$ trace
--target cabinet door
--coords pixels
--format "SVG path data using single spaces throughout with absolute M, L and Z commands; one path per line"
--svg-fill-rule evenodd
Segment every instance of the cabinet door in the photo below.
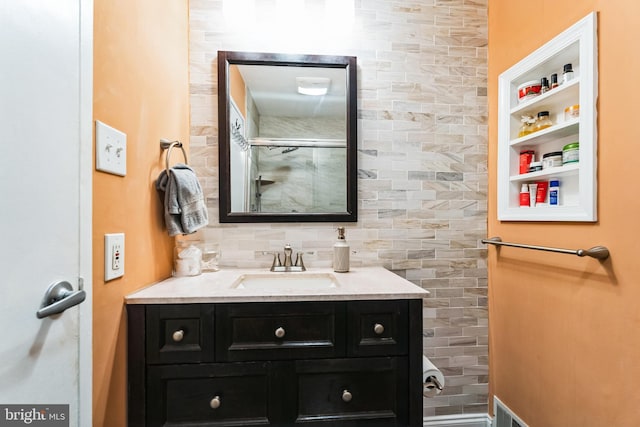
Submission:
M 158 366 L 148 367 L 146 426 L 152 427 L 161 426 L 207 426 L 226 427 L 237 426 L 270 425 L 269 414 L 270 379 L 268 362 L 246 363 Z
M 408 426 L 408 405 L 407 362 L 406 358 L 361 358 L 357 359 L 309 360 L 295 362 L 295 371 L 297 391 L 297 414 L 294 425 L 302 424 L 310 426 L 364 426 L 371 427 L 394 426 Z
M 408 304 L 406 300 L 397 301 L 353 301 L 348 303 L 348 342 L 349 356 L 377 356 L 406 355 L 408 350 Z
M 146 311 L 146 328 L 147 334 L 146 341 L 147 363 L 152 364 L 213 362 L 214 337 L 213 333 L 214 309 L 212 304 L 183 304 L 181 305 L 148 305 Z
M 298 302 L 294 303 L 257 303 L 221 304 L 216 306 L 216 361 L 283 360 L 345 356 L 345 307 L 344 303 L 324 302 Z

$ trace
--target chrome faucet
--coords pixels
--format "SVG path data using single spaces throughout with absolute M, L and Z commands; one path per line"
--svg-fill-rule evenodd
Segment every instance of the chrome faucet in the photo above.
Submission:
M 281 262 L 280 255 L 279 253 L 274 253 L 274 259 L 270 271 L 275 272 L 299 272 L 306 271 L 303 260 L 301 251 L 297 253 L 295 263 L 292 260 L 292 249 L 290 245 L 286 244 L 284 248 L 284 254 L 285 256 L 284 263 Z

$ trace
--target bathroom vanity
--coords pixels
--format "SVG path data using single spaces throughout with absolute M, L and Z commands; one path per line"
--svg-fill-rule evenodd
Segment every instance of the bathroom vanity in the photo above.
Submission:
M 316 269 L 312 272 L 279 274 L 260 271 L 228 270 L 187 278 L 172 278 L 127 296 L 128 328 L 128 426 L 239 426 L 260 425 L 283 426 L 422 426 L 422 299 L 429 293 L 383 268 L 371 267 L 340 274 L 327 269 Z

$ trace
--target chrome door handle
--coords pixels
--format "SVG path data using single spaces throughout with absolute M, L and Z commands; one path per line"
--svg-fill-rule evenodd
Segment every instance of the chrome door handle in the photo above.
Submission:
M 84 290 L 73 291 L 73 287 L 66 281 L 58 281 L 50 285 L 46 292 L 40 308 L 36 313 L 37 317 L 41 319 L 64 311 L 69 308 L 79 304 L 85 300 L 86 294 Z

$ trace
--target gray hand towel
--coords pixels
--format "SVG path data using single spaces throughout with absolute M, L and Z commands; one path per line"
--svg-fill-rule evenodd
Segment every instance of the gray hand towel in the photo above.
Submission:
M 201 186 L 194 171 L 189 166 L 182 164 L 177 164 L 167 172 L 166 170 L 161 173 L 156 182 L 156 187 L 159 191 L 164 192 L 164 217 L 168 233 L 171 237 L 180 234 L 191 234 L 208 224 L 208 215 Z

